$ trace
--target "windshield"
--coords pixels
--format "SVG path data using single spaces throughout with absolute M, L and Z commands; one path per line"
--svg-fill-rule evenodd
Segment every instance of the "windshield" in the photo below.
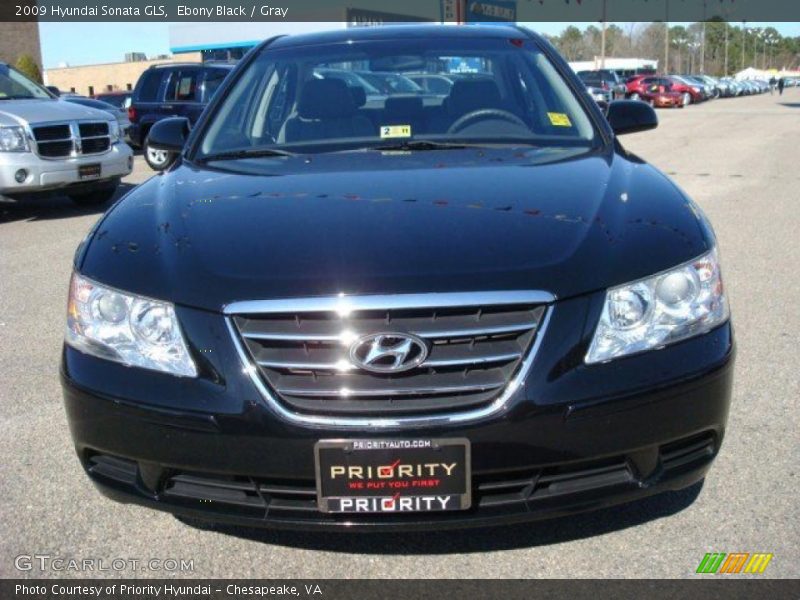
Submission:
M 0 100 L 5 99 L 24 99 L 45 98 L 49 99 L 53 97 L 44 89 L 31 81 L 14 69 L 4 64 L 0 63 Z
M 287 152 L 307 153 L 411 145 L 422 140 L 443 143 L 562 145 L 591 145 L 597 133 L 577 98 L 550 62 L 530 40 L 485 38 L 462 39 L 446 37 L 437 39 L 369 40 L 344 43 L 265 49 L 243 72 L 202 135 L 197 158 L 271 149 Z M 428 80 L 447 85 L 422 85 Z M 440 148 L 429 144 L 424 149 Z

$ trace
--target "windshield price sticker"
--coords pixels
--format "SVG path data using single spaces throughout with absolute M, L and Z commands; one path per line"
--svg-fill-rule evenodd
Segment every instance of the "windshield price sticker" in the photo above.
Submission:
M 380 127 L 380 136 L 382 139 L 393 138 L 406 138 L 411 137 L 411 125 L 386 125 Z
M 572 125 L 570 120 L 567 114 L 562 113 L 548 112 L 548 116 L 552 125 L 556 126 L 565 127 L 571 127 Z

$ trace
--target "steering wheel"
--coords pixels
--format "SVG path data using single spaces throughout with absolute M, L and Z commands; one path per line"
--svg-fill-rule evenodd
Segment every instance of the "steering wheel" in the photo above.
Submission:
M 449 128 L 447 133 L 456 133 L 477 122 L 490 119 L 507 121 L 520 126 L 528 130 L 527 124 L 514 114 L 506 110 L 490 108 L 485 108 L 470 112 L 462 116 L 453 123 Z

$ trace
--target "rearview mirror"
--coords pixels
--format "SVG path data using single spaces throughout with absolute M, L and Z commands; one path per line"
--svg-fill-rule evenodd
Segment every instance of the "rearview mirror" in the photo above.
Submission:
M 658 124 L 658 120 L 654 109 L 649 105 L 641 101 L 629 100 L 618 100 L 610 103 L 606 115 L 610 125 L 615 134 L 619 135 L 644 131 L 656 128 Z
M 184 146 L 190 130 L 190 124 L 187 118 L 181 117 L 173 117 L 157 121 L 149 131 L 147 139 L 149 148 L 177 153 L 181 152 Z

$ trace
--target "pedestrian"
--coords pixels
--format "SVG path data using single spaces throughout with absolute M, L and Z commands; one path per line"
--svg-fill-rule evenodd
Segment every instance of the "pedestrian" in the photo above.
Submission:
M 769 81 L 769 86 L 771 96 L 772 95 L 777 82 L 774 76 L 772 76 Z
M 777 85 L 779 91 L 779 95 L 782 95 L 785 85 L 785 80 L 782 76 L 778 81 Z

